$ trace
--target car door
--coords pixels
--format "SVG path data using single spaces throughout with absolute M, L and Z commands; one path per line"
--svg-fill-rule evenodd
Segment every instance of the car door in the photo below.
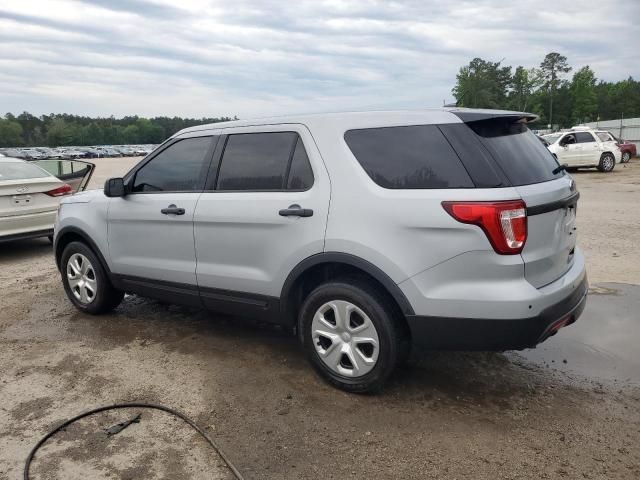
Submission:
M 582 147 L 576 142 L 576 138 L 574 133 L 567 133 L 558 142 L 559 147 L 556 154 L 560 164 L 566 164 L 569 166 L 579 166 L 581 161 L 580 152 Z
M 203 303 L 210 308 L 231 313 L 246 313 L 277 321 L 277 301 L 286 277 L 299 262 L 312 255 L 323 251 L 330 192 L 328 173 L 310 133 L 303 125 L 276 125 L 270 126 L 226 129 L 220 140 L 213 165 L 217 167 L 217 172 L 198 202 L 194 219 L 198 282 Z
M 580 147 L 578 151 L 578 157 L 581 165 L 597 165 L 600 158 L 601 150 L 598 143 L 592 133 L 584 131 L 586 132 L 577 132 L 575 133 L 577 145 Z
M 179 301 L 199 304 L 195 268 L 196 264 L 193 231 L 193 218 L 197 201 L 203 189 L 216 140 L 214 136 L 201 134 L 187 137 L 179 137 L 169 142 L 125 176 L 126 196 L 110 199 L 108 218 L 108 241 L 113 273 L 118 274 L 126 287 L 133 291 L 154 297 L 154 289 L 164 289 L 168 295 L 177 295 Z

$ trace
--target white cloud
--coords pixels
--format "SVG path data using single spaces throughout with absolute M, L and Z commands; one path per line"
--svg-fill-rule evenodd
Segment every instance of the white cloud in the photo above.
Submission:
M 610 81 L 640 75 L 640 54 L 636 42 L 626 39 L 640 13 L 638 0 L 585 1 L 577 5 L 571 0 L 506 2 L 491 0 L 455 2 L 348 0 L 251 1 L 145 0 L 0 0 L 0 112 L 29 110 L 33 113 L 64 112 L 104 116 L 129 114 L 198 116 L 233 115 L 244 117 L 299 112 L 373 108 L 421 108 L 452 100 L 451 91 L 458 68 L 477 56 L 511 65 L 537 66 L 548 51 L 560 51 L 576 69 L 589 63 L 600 78 Z

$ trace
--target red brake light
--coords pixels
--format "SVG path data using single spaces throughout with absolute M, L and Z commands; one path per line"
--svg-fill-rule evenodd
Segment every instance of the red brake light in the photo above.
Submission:
M 65 184 L 61 186 L 52 190 L 45 192 L 46 194 L 52 197 L 57 197 L 72 194 L 72 189 L 70 185 L 69 184 Z
M 519 254 L 523 249 L 527 236 L 527 228 L 526 205 L 521 199 L 512 201 L 482 202 L 442 202 L 443 208 L 454 218 L 462 223 L 478 225 L 484 232 L 496 252 L 500 254 Z

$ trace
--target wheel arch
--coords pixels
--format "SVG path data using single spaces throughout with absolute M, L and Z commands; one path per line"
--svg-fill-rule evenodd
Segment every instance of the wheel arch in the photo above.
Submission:
M 61 258 L 64 250 L 67 245 L 74 241 L 79 241 L 85 243 L 96 255 L 105 271 L 110 276 L 110 270 L 106 261 L 99 248 L 89 235 L 80 228 L 72 226 L 68 226 L 61 229 L 57 234 L 55 238 L 54 249 L 55 259 L 58 270 L 61 270 Z
M 373 281 L 375 285 L 389 295 L 397 307 L 401 316 L 414 315 L 414 311 L 403 292 L 389 276 L 379 268 L 370 262 L 354 255 L 336 252 L 326 252 L 311 256 L 300 262 L 289 274 L 282 288 L 280 299 L 280 314 L 287 324 L 297 326 L 297 314 L 304 299 L 311 290 L 323 282 L 332 278 L 356 275 Z

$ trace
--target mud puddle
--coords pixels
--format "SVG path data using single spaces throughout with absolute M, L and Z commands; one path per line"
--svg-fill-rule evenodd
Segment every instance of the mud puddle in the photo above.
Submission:
M 534 349 L 527 350 L 513 354 L 524 358 L 538 365 L 548 367 L 571 374 L 575 374 L 594 380 L 599 380 L 623 385 L 627 384 L 640 385 L 640 286 L 623 284 L 607 283 L 591 288 L 587 305 L 583 314 L 576 323 L 561 330 L 556 335 Z

